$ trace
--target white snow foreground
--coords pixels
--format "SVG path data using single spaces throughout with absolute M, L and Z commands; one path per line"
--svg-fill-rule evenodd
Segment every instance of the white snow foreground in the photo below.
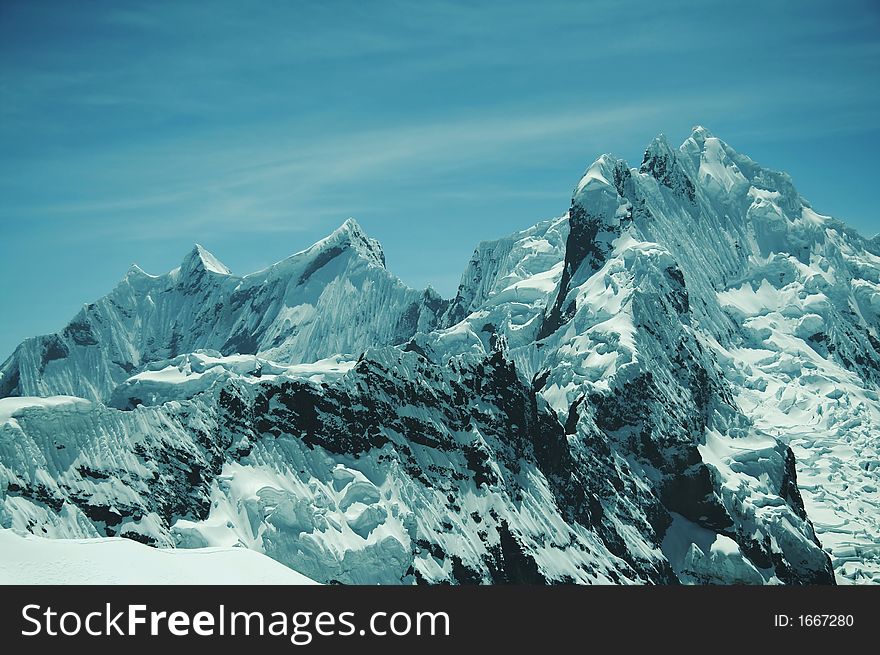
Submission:
M 11 530 L 0 530 L 0 584 L 51 585 L 58 584 L 109 585 L 113 584 L 148 585 L 239 585 L 254 584 L 313 585 L 314 581 L 258 553 L 243 548 L 220 548 L 159 550 L 130 540 L 118 538 L 88 539 L 50 539 L 18 534 Z
M 243 547 L 260 552 L 322 583 L 509 582 L 783 584 L 880 582 L 880 454 L 880 244 L 813 210 L 785 175 L 762 167 L 699 127 L 677 149 L 660 136 L 649 145 L 638 169 L 605 154 L 589 167 L 575 187 L 568 214 L 477 247 L 453 300 L 408 288 L 385 269 L 381 248 L 351 219 L 326 239 L 262 272 L 238 278 L 199 245 L 174 272 L 153 277 L 134 267 L 108 296 L 88 306 L 60 333 L 26 340 L 0 368 L 0 526 L 56 538 L 126 537 L 163 548 Z

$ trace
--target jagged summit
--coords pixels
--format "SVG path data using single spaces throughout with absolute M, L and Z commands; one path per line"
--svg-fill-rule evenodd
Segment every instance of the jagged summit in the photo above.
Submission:
M 736 151 L 729 147 L 727 143 L 702 126 L 695 126 L 688 137 L 683 141 L 678 150 L 686 159 L 691 161 L 694 171 L 699 168 L 701 160 L 717 160 L 723 158 L 727 155 L 737 155 Z
M 332 232 L 330 236 L 341 234 L 345 234 L 351 237 L 360 238 L 367 238 L 365 232 L 356 219 L 352 217 L 348 217 L 341 225 Z
M 126 273 L 126 278 L 133 278 L 131 277 L 140 278 L 150 278 L 155 277 L 147 273 L 136 263 L 132 263 Z
M 638 169 L 611 155 L 600 156 L 577 182 L 567 214 L 477 246 L 451 303 L 432 290 L 412 290 L 385 269 L 382 248 L 351 218 L 319 242 L 256 274 L 236 276 L 198 245 L 172 273 L 152 277 L 134 267 L 112 293 L 84 307 L 61 332 L 25 341 L 0 368 L 0 525 L 55 537 L 126 536 L 159 546 L 240 545 L 258 550 L 323 582 L 540 582 L 831 583 L 834 578 L 880 582 L 880 504 L 875 480 L 880 413 L 880 261 L 874 244 L 813 212 L 785 175 L 762 167 L 698 126 L 678 149 L 660 135 L 649 143 Z M 55 401 L 54 395 L 80 396 L 93 402 Z
M 347 251 L 352 251 L 359 258 L 369 265 L 385 269 L 386 265 L 384 252 L 379 241 L 369 237 L 355 219 L 349 218 L 326 237 L 318 241 L 309 247 L 294 254 L 270 266 L 266 269 L 247 275 L 246 279 L 260 279 L 284 274 L 288 271 L 305 267 L 315 270 Z
M 287 362 L 309 362 L 335 354 L 357 354 L 369 346 L 397 344 L 411 338 L 416 331 L 433 329 L 448 303 L 434 292 L 411 289 L 387 270 L 380 244 L 366 235 L 356 220 L 349 219 L 324 239 L 264 270 L 245 276 L 236 276 L 203 246 L 196 244 L 178 267 L 161 276 L 150 276 L 134 265 L 109 294 L 88 305 L 59 333 L 26 340 L 0 368 L 0 395 L 73 395 L 105 402 L 116 387 L 147 363 L 209 349 L 225 356 L 258 354 Z
M 667 137 L 662 133 L 660 133 L 651 140 L 645 151 L 643 159 L 643 163 L 651 158 L 659 156 L 669 156 L 673 154 L 673 150 L 668 141 Z
M 609 189 L 614 189 L 620 180 L 621 174 L 628 169 L 628 164 L 623 160 L 609 153 L 605 153 L 598 157 L 586 170 L 575 187 L 573 197 L 596 194 L 604 194 Z
M 204 271 L 226 276 L 231 275 L 231 271 L 217 258 L 200 244 L 195 244 L 193 248 L 184 259 L 180 267 L 181 275 L 189 275 L 200 271 Z
M 367 263 L 385 269 L 386 265 L 384 252 L 379 241 L 368 236 L 364 230 L 354 218 L 349 218 L 327 236 L 303 250 L 297 252 L 271 265 L 267 268 L 241 277 L 236 277 L 228 267 L 217 257 L 198 242 L 186 255 L 179 266 L 166 274 L 176 278 L 188 278 L 202 271 L 236 279 L 252 279 L 262 277 L 268 274 L 282 274 L 292 267 L 308 266 L 310 260 L 326 261 L 350 249 Z M 126 273 L 124 280 L 143 278 L 156 279 L 160 277 L 146 272 L 138 265 L 133 263 Z
M 814 212 L 807 201 L 799 195 L 788 173 L 769 168 L 740 153 L 706 128 L 698 124 L 678 148 L 673 147 L 662 133 L 653 138 L 646 147 L 641 163 L 636 169 L 615 155 L 605 153 L 596 159 L 579 179 L 573 191 L 573 204 L 586 208 L 590 214 L 608 214 L 616 208 L 612 197 L 615 192 L 632 207 L 640 207 L 646 203 L 645 190 L 637 191 L 634 176 L 648 175 L 694 205 L 700 195 L 703 203 L 730 206 L 729 217 L 739 213 L 738 207 L 745 203 L 756 203 L 765 207 L 746 215 L 751 220 L 772 220 L 772 215 L 763 209 L 774 207 L 790 221 L 799 222 L 804 209 L 806 213 L 805 221 L 817 225 L 824 224 L 826 218 Z M 701 212 L 695 206 L 689 212 L 694 219 Z
M 330 247 L 350 247 L 366 258 L 382 268 L 386 265 L 384 252 L 378 240 L 369 237 L 357 221 L 353 218 L 348 218 L 326 238 L 318 242 L 308 250 Z
M 680 160 L 680 155 L 669 144 L 665 136 L 661 134 L 652 140 L 645 152 L 642 163 L 639 168 L 639 172 L 653 176 L 660 183 L 692 201 L 695 195 L 695 184 L 684 169 Z
M 702 144 L 708 139 L 712 138 L 716 138 L 712 132 L 702 125 L 694 125 L 691 130 L 691 135 L 687 138 L 697 143 Z

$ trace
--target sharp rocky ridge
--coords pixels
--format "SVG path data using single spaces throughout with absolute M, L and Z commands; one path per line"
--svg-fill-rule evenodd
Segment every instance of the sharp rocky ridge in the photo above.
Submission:
M 257 273 L 239 277 L 199 245 L 166 275 L 151 276 L 134 265 L 108 296 L 86 306 L 57 334 L 26 339 L 0 368 L 0 527 L 52 538 L 122 536 L 160 547 L 241 546 L 262 552 L 316 581 L 351 583 L 551 583 L 822 584 L 880 582 L 880 506 L 877 437 L 880 432 L 880 246 L 837 221 L 814 211 L 786 174 L 766 169 L 698 126 L 678 149 L 659 136 L 650 143 L 638 168 L 605 154 L 585 170 L 564 215 L 476 248 L 453 299 L 409 288 L 385 268 L 383 249 L 352 220 L 312 247 Z

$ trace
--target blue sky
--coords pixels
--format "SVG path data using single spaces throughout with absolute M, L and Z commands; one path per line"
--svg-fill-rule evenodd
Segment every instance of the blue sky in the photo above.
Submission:
M 252 272 L 307 246 L 352 215 L 385 246 L 389 267 L 411 285 L 451 295 L 476 242 L 500 236 L 566 211 L 572 187 L 585 167 L 604 151 L 638 163 L 646 143 L 661 131 L 677 144 L 699 123 L 765 165 L 788 171 L 817 210 L 837 216 L 868 235 L 878 231 L 875 164 L 880 147 L 880 5 L 873 0 L 773 2 L 435 2 L 20 2 L 0 1 L 0 336 L 0 360 L 24 337 L 59 330 L 81 306 L 108 291 L 134 261 L 153 274 L 174 268 L 195 242 L 202 243 L 237 273 Z

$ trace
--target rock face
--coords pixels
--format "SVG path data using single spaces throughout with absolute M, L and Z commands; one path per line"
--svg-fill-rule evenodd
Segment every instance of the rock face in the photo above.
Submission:
M 567 215 L 477 247 L 453 300 L 410 289 L 385 270 L 381 248 L 351 220 L 320 243 L 260 273 L 238 278 L 199 246 L 177 270 L 155 278 L 134 267 L 110 295 L 85 308 L 61 333 L 23 342 L 0 371 L 0 525 L 52 537 L 126 536 L 159 547 L 242 546 L 257 550 L 321 583 L 819 583 L 880 581 L 880 498 L 877 490 L 880 360 L 880 255 L 874 242 L 809 208 L 785 175 L 761 167 L 700 127 L 677 150 L 658 136 L 637 169 L 606 155 L 591 165 L 576 186 Z

